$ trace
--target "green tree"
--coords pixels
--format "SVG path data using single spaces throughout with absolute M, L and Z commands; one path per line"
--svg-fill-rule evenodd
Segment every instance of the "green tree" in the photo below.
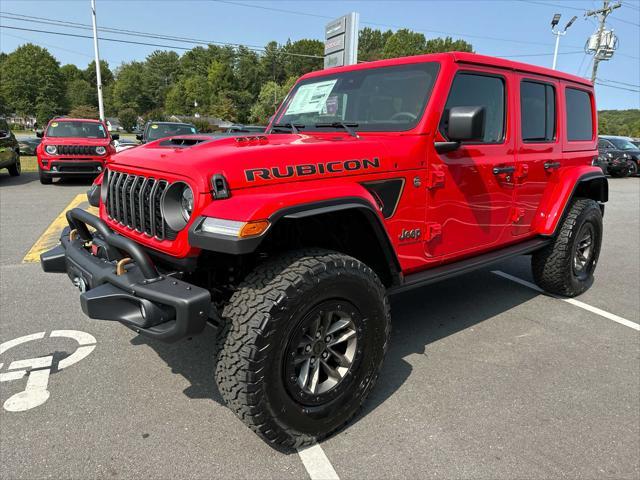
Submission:
M 263 124 L 267 124 L 270 117 L 274 114 L 276 110 L 296 81 L 296 77 L 291 77 L 284 85 L 280 85 L 275 82 L 269 82 L 265 83 L 260 91 L 257 100 L 251 108 L 249 118 L 252 123 Z
M 99 117 L 99 113 L 97 108 L 93 105 L 78 105 L 69 112 L 69 116 L 73 118 L 77 118 L 98 119 Z
M 90 85 L 87 81 L 82 78 L 77 78 L 67 82 L 66 91 L 67 107 L 72 109 L 80 105 L 97 105 L 96 89 L 95 86 Z
M 2 61 L 0 84 L 0 96 L 8 103 L 7 108 L 21 114 L 36 114 L 39 110 L 43 116 L 46 110 L 52 113 L 62 113 L 65 105 L 65 90 L 64 79 L 57 61 L 46 49 L 32 44 L 26 44 L 19 47 Z
M 108 62 L 101 60 L 100 63 L 101 67 L 100 71 L 101 73 L 101 77 L 102 85 L 106 86 L 110 84 L 114 81 L 114 76 L 112 72 L 109 67 Z M 83 72 L 84 79 L 92 85 L 96 87 L 97 83 L 96 67 L 95 60 L 92 60 Z
M 431 39 L 426 42 L 425 48 L 423 53 L 440 53 L 453 51 L 468 52 L 473 52 L 473 48 L 471 44 L 461 39 L 454 40 L 450 37 L 446 37 L 444 38 L 437 38 Z
M 359 31 L 358 55 L 358 59 L 362 61 L 372 61 L 382 59 L 385 45 L 388 40 L 394 33 L 390 30 L 383 32 L 377 29 L 373 29 L 369 27 L 366 27 Z
M 386 42 L 383 51 L 383 58 L 394 58 L 421 54 L 425 52 L 426 44 L 426 40 L 423 34 L 406 29 L 401 29 L 392 34 Z
M 265 52 L 261 55 L 260 60 L 261 68 L 264 76 L 263 78 L 263 82 L 270 81 L 281 83 L 286 80 L 286 76 L 284 64 L 284 56 L 276 41 L 272 41 L 265 45 Z
M 176 80 L 180 71 L 180 60 L 178 54 L 172 51 L 163 51 L 157 50 L 146 57 L 145 64 L 146 75 L 145 76 L 145 83 L 144 87 L 149 91 L 154 108 L 162 108 L 169 90 Z
M 283 46 L 281 50 L 283 54 L 285 74 L 287 78 L 293 76 L 298 77 L 306 73 L 323 68 L 324 43 L 318 40 L 304 39 L 293 42 L 289 41 Z
M 118 112 L 118 118 L 124 130 L 131 132 L 137 125 L 137 120 L 138 116 L 136 112 L 133 108 L 128 107 L 124 108 Z
M 72 64 L 66 64 L 60 67 L 60 72 L 64 78 L 67 83 L 71 81 L 80 79 L 84 79 L 84 72 L 77 67 L 76 65 Z
M 143 113 L 153 108 L 153 102 L 151 98 L 151 92 L 144 88 L 146 75 L 144 62 L 131 62 L 123 64 L 118 70 L 113 86 L 110 90 L 110 100 L 114 110 L 119 111 L 124 108 L 131 107 L 139 114 Z
M 35 114 L 37 122 L 40 126 L 44 126 L 53 118 L 57 115 L 59 108 L 54 102 L 47 98 L 39 98 L 36 104 L 35 109 Z

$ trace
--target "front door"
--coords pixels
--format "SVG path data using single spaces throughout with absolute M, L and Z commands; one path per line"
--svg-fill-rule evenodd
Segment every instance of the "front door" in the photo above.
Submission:
M 443 112 L 437 136 L 446 140 L 447 121 L 449 109 L 458 106 L 479 106 L 485 108 L 485 125 L 483 141 L 465 142 L 453 152 L 432 155 L 429 160 L 429 173 L 432 185 L 427 194 L 427 220 L 425 240 L 426 255 L 430 257 L 451 257 L 473 253 L 486 248 L 500 241 L 511 221 L 514 185 L 515 164 L 511 106 L 509 98 L 511 72 L 489 69 L 466 68 L 456 73 Z

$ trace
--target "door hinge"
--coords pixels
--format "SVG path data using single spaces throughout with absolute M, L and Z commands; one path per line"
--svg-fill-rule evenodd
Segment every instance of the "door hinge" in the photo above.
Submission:
M 426 240 L 427 242 L 431 241 L 442 234 L 442 225 L 438 223 L 427 223 L 426 226 Z
M 428 176 L 427 188 L 430 189 L 441 187 L 445 184 L 445 176 L 444 172 L 440 171 L 431 171 Z
M 525 215 L 525 211 L 523 208 L 517 207 L 513 209 L 512 218 L 512 223 L 516 223 Z

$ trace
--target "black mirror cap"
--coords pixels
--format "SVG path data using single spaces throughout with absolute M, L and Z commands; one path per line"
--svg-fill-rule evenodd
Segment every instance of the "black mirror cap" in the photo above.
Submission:
M 112 133 L 111 135 L 111 139 L 114 140 L 119 140 L 120 136 L 118 133 Z
M 484 138 L 485 116 L 485 108 L 478 106 L 461 106 L 451 108 L 449 112 L 449 119 L 447 133 L 449 140 L 458 142 L 463 141 L 480 141 Z
M 40 130 L 36 131 L 36 136 L 39 138 L 43 138 L 44 135 L 44 131 Z
M 136 139 L 140 141 L 144 140 L 143 139 L 143 135 L 141 134 L 136 134 Z

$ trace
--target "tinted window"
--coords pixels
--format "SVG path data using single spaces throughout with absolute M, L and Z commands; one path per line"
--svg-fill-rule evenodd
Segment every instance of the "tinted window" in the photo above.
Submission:
M 593 129 L 591 103 L 590 97 L 588 93 L 584 91 L 571 88 L 567 88 L 565 92 L 566 100 L 567 132 L 567 139 L 570 141 L 587 141 L 592 139 Z
M 355 129 L 359 131 L 404 131 L 415 127 L 421 117 L 435 81 L 439 66 L 437 63 L 418 63 L 406 65 L 335 73 L 304 80 L 298 83 L 289 95 L 276 117 L 275 124 L 292 123 L 303 126 L 305 132 L 312 131 L 319 131 L 315 124 L 342 122 L 359 124 Z M 342 130 L 338 126 L 334 130 Z
M 76 138 L 107 138 L 107 135 L 103 125 L 101 123 L 86 121 L 64 121 L 52 121 L 49 125 L 46 134 L 47 137 L 54 137 L 61 138 L 65 137 Z
M 197 130 L 194 126 L 187 124 L 151 124 L 147 132 L 147 140 L 151 141 L 173 136 L 197 134 Z
M 522 137 L 523 141 L 536 142 L 552 141 L 555 137 L 555 90 L 551 85 L 528 81 L 522 81 L 521 86 L 520 98 L 521 106 L 521 121 Z
M 611 148 L 611 145 L 605 140 L 600 139 L 598 143 L 598 148 L 601 149 L 606 149 Z
M 441 123 L 441 131 L 446 137 L 446 129 L 450 109 L 459 106 L 479 106 L 485 108 L 485 129 L 483 143 L 494 143 L 502 141 L 504 136 L 505 106 L 504 82 L 502 78 L 484 75 L 466 73 L 456 74 L 451 89 Z

